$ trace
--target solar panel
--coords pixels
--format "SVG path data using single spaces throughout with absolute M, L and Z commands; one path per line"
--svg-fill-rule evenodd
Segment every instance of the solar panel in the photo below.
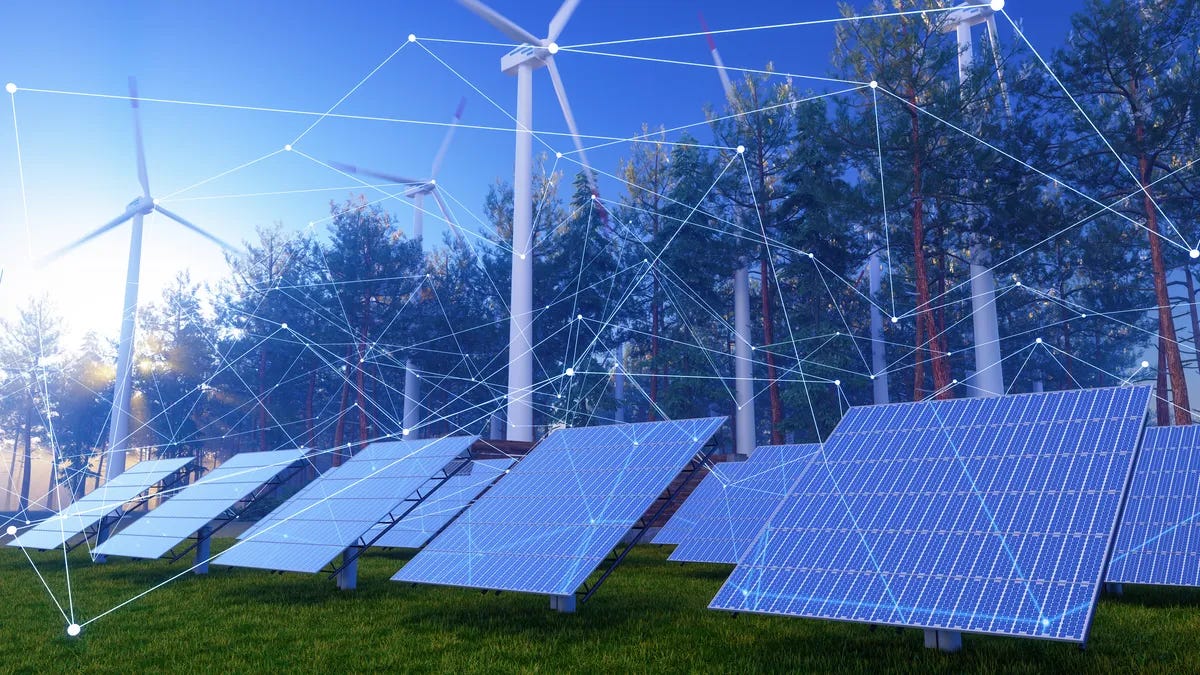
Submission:
M 813 444 L 761 446 L 744 462 L 716 464 L 710 473 L 654 538 L 653 544 L 678 544 L 668 559 L 678 561 L 735 564 L 754 540 L 770 516 L 800 475 L 808 468 L 811 459 L 821 446 Z
M 216 564 L 284 571 L 316 573 L 349 547 L 366 543 L 360 539 L 377 523 L 401 515 L 413 505 L 405 500 L 456 458 L 465 454 L 478 437 L 465 436 L 425 440 L 379 442 L 371 444 L 343 464 L 320 476 L 241 535 L 239 542 L 212 560 Z
M 1107 582 L 1195 587 L 1200 585 L 1200 440 L 1200 426 L 1187 426 L 1146 428 L 1106 577 Z
M 148 460 L 140 462 L 68 506 L 59 513 L 39 523 L 8 543 L 9 546 L 40 549 L 51 549 L 63 545 L 72 538 L 100 524 L 105 517 L 112 515 L 124 505 L 167 478 L 193 461 L 191 457 Z
M 1119 388 L 852 408 L 770 519 L 709 607 L 717 609 L 918 627 L 950 633 L 973 632 L 1084 642 L 1151 393 L 1149 387 Z
M 401 581 L 569 596 L 576 591 L 726 420 L 722 418 L 701 419 L 564 429 L 551 433 L 503 478 L 421 550 L 392 579 Z
M 132 523 L 97 547 L 95 553 L 101 555 L 117 555 L 140 558 L 157 558 L 246 498 L 304 456 L 304 450 L 293 449 L 276 451 L 241 453 L 230 458 L 199 480 L 183 489 L 152 511 Z
M 461 512 L 514 464 L 514 460 L 507 459 L 473 460 L 468 467 L 446 480 L 444 485 L 414 508 L 412 512 L 381 535 L 372 545 L 378 547 L 421 548 L 428 540 Z

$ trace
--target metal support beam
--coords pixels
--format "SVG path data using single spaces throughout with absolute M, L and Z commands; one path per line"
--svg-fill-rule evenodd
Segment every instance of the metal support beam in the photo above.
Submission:
M 195 563 L 193 572 L 198 575 L 207 574 L 209 570 L 209 561 L 211 558 L 211 540 L 212 530 L 207 524 L 197 531 Z
M 347 548 L 343 555 L 351 558 L 348 563 L 344 564 L 336 573 L 337 586 L 339 590 L 355 590 L 357 583 L 357 577 L 358 557 L 361 552 L 361 548 L 357 546 L 352 546 Z
M 570 595 L 560 595 L 550 596 L 550 603 L 551 609 L 563 613 L 574 613 L 576 610 L 576 596 L 572 594 Z
M 511 289 L 507 417 L 507 440 L 532 442 L 533 438 L 533 404 L 532 400 L 533 358 L 532 326 L 533 308 L 532 195 L 532 81 L 533 65 L 526 61 L 517 67 L 518 82 L 516 143 L 513 194 L 514 204 L 512 254 L 512 285 Z
M 738 455 L 751 456 L 756 446 L 754 387 L 750 323 L 749 268 L 743 266 L 736 271 L 734 277 L 734 341 L 735 387 L 736 417 L 735 424 L 736 428 L 735 451 Z
M 889 383 L 886 358 L 886 345 L 883 338 L 883 318 L 879 307 L 881 284 L 881 263 L 877 252 L 872 252 L 868 264 L 868 269 L 870 297 L 872 302 L 870 316 L 872 367 L 873 401 L 875 405 L 889 404 Z
M 952 653 L 961 651 L 962 647 L 962 632 L 932 629 L 925 629 L 924 634 L 924 644 L 926 648 L 933 649 L 937 649 L 944 652 Z

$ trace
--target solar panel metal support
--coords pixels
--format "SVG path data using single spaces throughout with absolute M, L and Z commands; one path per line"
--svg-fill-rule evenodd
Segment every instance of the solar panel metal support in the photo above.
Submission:
M 1110 594 L 1118 597 L 1123 595 L 1123 583 L 1105 583 L 1105 590 Z
M 558 595 L 550 596 L 550 603 L 551 609 L 563 613 L 574 613 L 576 610 L 576 595 Z
M 211 537 L 213 530 L 209 525 L 205 525 L 198 530 L 196 537 L 195 549 L 196 553 L 195 559 L 196 563 L 193 570 L 196 575 L 208 574 L 209 569 L 209 561 L 211 557 Z
M 601 565 L 602 573 L 592 582 L 585 582 L 575 594 L 583 602 L 587 602 L 599 587 L 623 560 L 649 529 L 675 500 L 680 493 L 686 492 L 686 488 L 693 482 L 716 445 L 715 441 L 710 440 L 692 459 L 679 474 L 685 478 L 674 491 L 668 486 L 657 500 L 661 502 L 648 519 L 644 514 L 631 529 L 632 535 L 615 548 Z M 574 602 L 571 610 L 558 611 L 574 611 Z M 552 608 L 557 609 L 554 605 L 552 600 Z
M 339 590 L 352 590 L 356 589 L 357 577 L 358 556 L 363 548 L 356 546 L 352 546 L 347 549 L 343 556 L 349 558 L 348 562 L 343 562 L 336 573 L 337 586 Z
M 937 649 L 944 652 L 952 653 L 961 651 L 962 647 L 962 634 L 958 631 L 952 631 L 933 629 L 925 629 L 924 634 L 924 643 L 926 648 L 933 649 Z

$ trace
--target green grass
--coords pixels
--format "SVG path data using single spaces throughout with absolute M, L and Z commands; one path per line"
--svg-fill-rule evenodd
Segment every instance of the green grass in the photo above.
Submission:
M 1124 598 L 1101 600 L 1086 651 L 1065 643 L 965 635 L 963 653 L 951 655 L 923 649 L 921 631 L 779 617 L 728 614 L 705 609 L 731 568 L 667 563 L 667 550 L 641 545 L 575 615 L 549 611 L 547 597 L 397 584 L 388 580 L 407 557 L 397 552 L 371 552 L 361 561 L 358 590 L 340 593 L 326 577 L 215 568 L 208 576 L 187 575 L 86 626 L 80 638 L 66 638 L 64 622 L 21 551 L 0 549 L 0 672 L 354 672 L 370 671 L 443 672 L 739 672 L 1103 672 L 1200 672 L 1200 592 L 1127 587 Z M 84 621 L 181 571 L 181 564 L 114 559 L 105 565 L 92 565 L 83 553 L 72 554 L 72 580 L 77 618 Z M 65 603 L 61 553 L 38 553 L 33 560 Z

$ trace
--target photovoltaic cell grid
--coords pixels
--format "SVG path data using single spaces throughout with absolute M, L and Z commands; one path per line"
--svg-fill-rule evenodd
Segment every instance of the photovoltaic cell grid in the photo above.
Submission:
M 761 446 L 744 462 L 717 464 L 656 536 L 653 543 L 679 544 L 668 558 L 674 561 L 719 563 L 737 563 L 791 487 L 809 465 L 809 461 L 821 446 L 813 444 L 795 444 L 776 446 Z
M 717 609 L 1084 642 L 1150 395 L 1150 387 L 1121 388 L 855 408 L 845 417 L 711 603 Z
M 293 449 L 277 451 L 241 453 L 230 458 L 196 482 L 179 491 L 152 511 L 138 519 L 96 548 L 95 554 L 116 555 L 141 558 L 157 558 L 241 501 L 303 457 L 305 450 Z
M 414 508 L 412 512 L 384 533 L 373 545 L 380 547 L 421 548 L 436 533 L 459 514 L 489 486 L 514 464 L 514 460 L 507 459 L 473 460 L 468 467 L 446 480 L 444 485 Z
M 413 505 L 404 500 L 457 457 L 465 454 L 477 437 L 466 436 L 429 440 L 379 442 L 371 444 L 340 466 L 319 477 L 240 536 L 239 542 L 215 558 L 216 564 L 285 571 L 316 573 L 350 546 L 361 544 L 360 538 L 376 524 L 392 516 L 398 516 Z
M 1106 578 L 1107 582 L 1200 587 L 1200 522 L 1200 426 L 1187 426 L 1146 428 Z
M 724 417 L 556 430 L 427 545 L 392 578 L 399 581 L 559 595 L 573 594 L 724 422 Z
M 36 525 L 8 543 L 9 546 L 40 549 L 51 549 L 62 545 L 73 537 L 97 525 L 106 517 L 114 513 L 126 503 L 137 497 L 193 461 L 190 457 L 142 461 L 68 506 L 59 513 Z

